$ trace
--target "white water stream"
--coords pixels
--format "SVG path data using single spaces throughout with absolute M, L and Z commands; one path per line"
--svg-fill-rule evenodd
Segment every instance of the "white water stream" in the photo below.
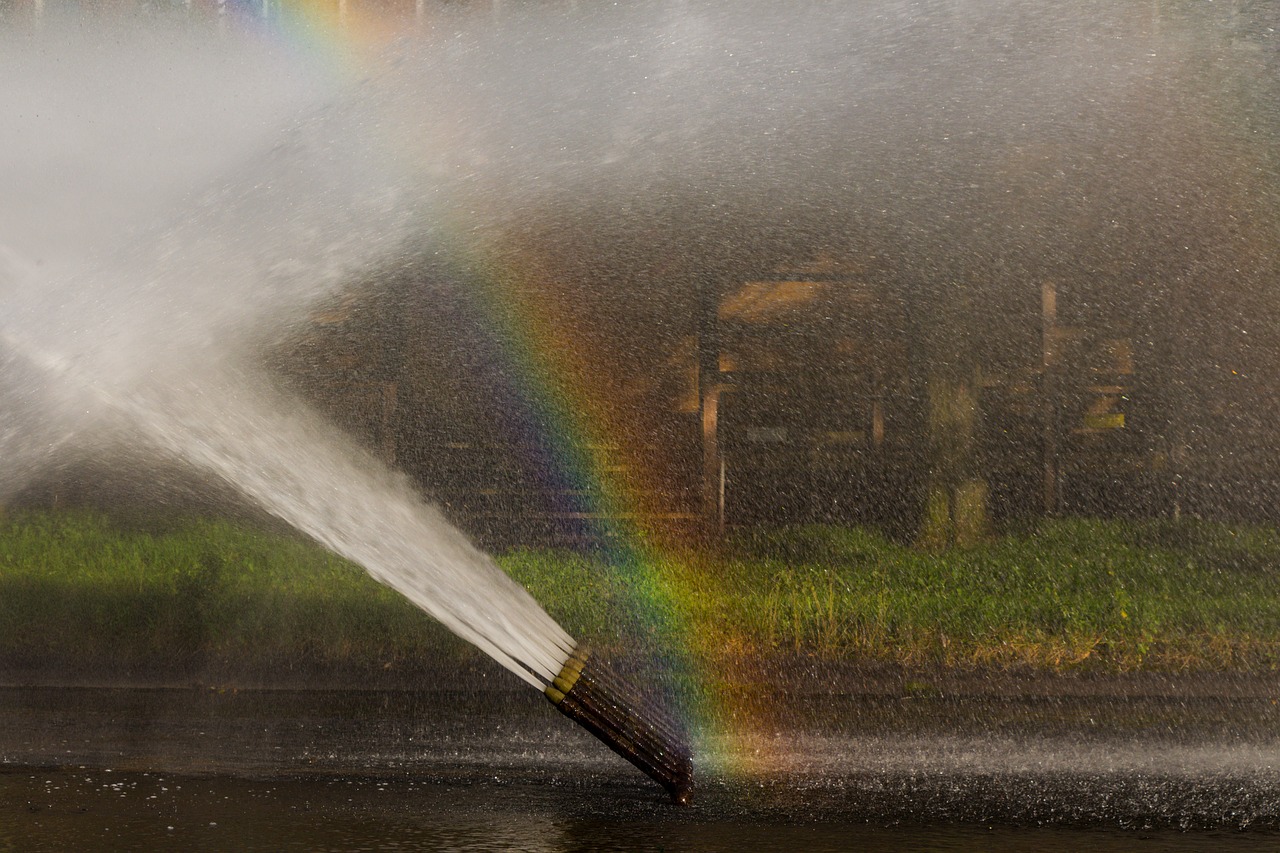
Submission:
M 305 86 L 234 75 L 245 60 L 271 71 L 252 43 L 210 49 L 201 39 L 157 47 L 156 35 L 126 36 L 113 46 L 78 31 L 66 41 L 9 42 L 1 67 L 38 88 L 58 73 L 89 88 L 81 98 L 70 84 L 32 99 L 20 84 L 0 85 L 0 105 L 20 120 L 10 127 L 21 163 L 0 173 L 21 192 L 23 168 L 44 174 L 29 196 L 11 195 L 5 207 L 21 249 L 0 252 L 0 500 L 59 459 L 63 447 L 92 445 L 104 433 L 215 474 L 269 512 L 354 562 L 538 689 L 557 674 L 574 642 L 532 597 L 413 491 L 409 483 L 248 364 L 262 338 L 289 334 L 315 306 L 422 238 L 428 199 L 397 161 L 384 119 L 396 115 L 394 90 L 357 85 L 325 101 Z M 132 79 L 124 57 L 132 46 L 157 76 L 180 59 L 186 83 L 214 99 L 195 111 L 181 82 Z M 151 133 L 172 136 L 140 154 L 115 137 L 151 139 L 133 123 L 156 117 Z M 83 190 L 81 223 L 66 223 L 66 206 L 46 196 L 73 196 Z M 283 107 L 299 115 L 282 133 L 267 116 Z M 164 103 L 186 104 L 171 128 Z M 226 130 L 218 106 L 243 116 Z M 101 74 L 121 85 L 99 89 Z M 110 104 L 133 118 L 117 121 Z M 148 189 L 151 169 L 162 174 Z M 209 184 L 210 173 L 230 176 Z

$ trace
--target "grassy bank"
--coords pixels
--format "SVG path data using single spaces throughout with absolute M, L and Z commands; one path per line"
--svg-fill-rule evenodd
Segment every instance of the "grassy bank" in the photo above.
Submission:
M 692 599 L 706 603 L 692 619 L 722 626 L 741 625 L 742 643 L 749 650 L 786 648 L 821 655 L 918 665 L 973 666 L 1029 666 L 1049 669 L 1094 668 L 1115 671 L 1146 669 L 1234 669 L 1268 672 L 1280 665 L 1280 531 L 1157 521 L 1134 523 L 1067 520 L 1047 522 L 973 548 L 929 552 L 896 544 L 864 531 L 814 527 L 739 538 L 719 570 L 721 589 L 739 593 Z
M 106 677 L 184 673 L 211 678 L 243 674 L 265 677 L 296 671 L 333 669 L 376 670 L 459 650 L 447 633 L 396 594 L 370 580 L 362 571 L 304 540 L 240 528 L 225 522 L 201 521 L 161 533 L 119 529 L 99 516 L 80 514 L 17 516 L 0 520 L 0 666 L 14 672 L 96 672 Z
M 736 536 L 721 552 L 669 558 L 660 566 L 659 581 L 690 646 L 707 661 L 799 654 L 872 663 L 974 667 L 1029 666 L 1053 670 L 1234 669 L 1261 673 L 1280 667 L 1280 531 L 1193 523 L 1056 521 L 1002 537 L 977 548 L 933 553 L 896 544 L 865 531 L 823 527 Z M 118 528 L 97 515 L 37 514 L 0 518 L 0 678 L 48 671 L 140 677 L 179 672 L 206 681 L 339 672 L 356 679 L 374 673 L 414 672 L 442 659 L 462 661 L 477 655 L 395 594 L 368 579 L 359 569 L 302 540 L 207 520 L 160 532 Z M 546 551 L 520 551 L 502 556 L 501 563 L 575 634 L 609 641 L 630 599 L 626 583 L 593 558 Z

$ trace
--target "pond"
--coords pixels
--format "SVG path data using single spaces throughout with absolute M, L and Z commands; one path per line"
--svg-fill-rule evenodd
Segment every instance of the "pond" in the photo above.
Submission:
M 785 725 L 764 722 L 751 733 L 710 738 L 699 761 L 700 789 L 692 807 L 673 808 L 658 788 L 527 692 L 492 689 L 470 692 L 272 691 L 10 688 L 0 692 L 0 850 L 132 849 L 237 850 L 898 850 L 1271 850 L 1280 844 L 1280 817 L 1273 792 L 1280 789 L 1280 712 L 1262 689 L 1214 698 L 1223 684 L 1181 695 L 927 696 L 825 694 L 794 697 L 796 712 Z

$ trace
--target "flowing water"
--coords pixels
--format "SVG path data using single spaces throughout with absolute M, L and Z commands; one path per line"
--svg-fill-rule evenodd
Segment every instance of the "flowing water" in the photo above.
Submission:
M 153 774 L 42 770 L 34 774 L 0 774 L 0 807 L 22 816 L 0 832 L 0 850 L 49 851 L 72 849 L 118 850 L 263 851 L 530 851 L 534 853 L 581 851 L 680 850 L 692 853 L 736 853 L 740 851 L 968 851 L 1070 853 L 1083 849 L 1119 853 L 1131 851 L 1272 851 L 1279 839 L 1273 834 L 1221 831 L 1078 829 L 972 823 L 879 825 L 846 818 L 826 820 L 679 814 L 631 804 L 620 806 L 616 789 L 607 800 L 545 784 L 495 782 L 452 786 L 370 779 L 292 781 L 189 777 Z

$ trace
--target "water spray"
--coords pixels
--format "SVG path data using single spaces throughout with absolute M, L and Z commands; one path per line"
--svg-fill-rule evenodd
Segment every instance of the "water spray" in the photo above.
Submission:
M 656 703 L 646 700 L 585 647 L 578 644 L 525 591 L 432 510 L 369 473 L 379 465 L 298 414 L 284 417 L 239 385 L 220 393 L 227 378 L 211 375 L 197 394 L 157 385 L 123 389 L 84 372 L 76 360 L 48 350 L 0 326 L 0 347 L 102 407 L 125 417 L 157 445 L 221 477 L 271 512 L 341 555 L 353 560 L 545 695 L 562 712 L 663 786 L 677 804 L 688 804 L 693 788 L 692 757 L 681 729 Z M 396 498 L 403 515 L 391 519 L 376 510 L 375 496 Z M 325 495 L 346 495 L 355 508 L 338 517 Z M 301 475 L 312 471 L 314 482 Z

